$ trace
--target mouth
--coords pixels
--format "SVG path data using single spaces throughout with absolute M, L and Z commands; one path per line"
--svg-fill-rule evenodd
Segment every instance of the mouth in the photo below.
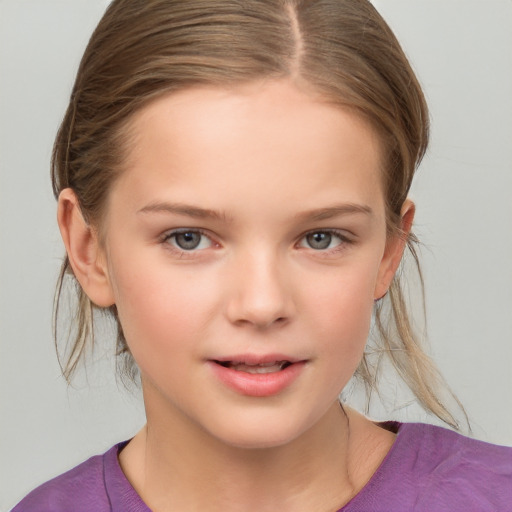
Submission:
M 251 374 L 268 374 L 278 372 L 283 370 L 290 366 L 293 362 L 286 360 L 273 361 L 262 363 L 250 364 L 243 361 L 222 361 L 214 360 L 215 363 L 225 368 L 228 368 L 239 372 L 243 372 Z
M 291 386 L 304 373 L 308 360 L 292 359 L 287 356 L 275 354 L 263 356 L 245 355 L 228 357 L 220 359 L 212 359 L 208 361 L 209 365 L 217 379 L 224 385 L 239 394 L 254 397 L 266 397 L 279 394 Z

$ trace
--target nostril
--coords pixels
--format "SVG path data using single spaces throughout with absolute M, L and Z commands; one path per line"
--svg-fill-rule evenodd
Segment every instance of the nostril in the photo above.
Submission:
M 261 319 L 240 319 L 237 323 L 241 325 L 246 324 L 250 324 L 259 329 L 267 329 L 273 326 L 284 326 L 288 322 L 288 318 L 285 316 L 281 316 L 268 321 Z
M 275 319 L 267 324 L 266 323 L 266 327 L 269 327 L 273 325 L 275 326 L 279 326 L 283 325 L 287 323 L 287 317 L 283 316 Z
M 239 289 L 228 298 L 226 305 L 226 314 L 230 322 L 240 326 L 247 325 L 251 325 L 259 329 L 277 326 L 281 327 L 288 323 L 293 309 L 291 300 L 281 294 L 270 295 L 266 287 L 262 290 L 266 293 L 261 293 L 261 287 L 253 286 L 243 286 L 240 284 Z

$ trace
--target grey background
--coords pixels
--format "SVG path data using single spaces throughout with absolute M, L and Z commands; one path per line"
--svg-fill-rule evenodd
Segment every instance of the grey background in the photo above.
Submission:
M 477 438 L 512 445 L 512 221 L 512 1 L 504 0 L 374 0 L 377 6 L 396 32 L 419 75 L 432 109 L 432 146 L 417 178 L 412 195 L 417 204 L 416 231 L 428 249 L 423 252 L 431 349 L 444 375 L 467 409 Z M 0 0 L 0 510 L 6 510 L 36 485 L 136 432 L 145 419 L 139 397 L 117 388 L 111 359 L 100 357 L 108 348 L 100 347 L 86 377 L 82 375 L 73 388 L 67 388 L 59 374 L 51 336 L 51 315 L 53 290 L 63 250 L 55 223 L 55 207 L 48 176 L 51 145 L 68 97 L 77 65 L 90 33 L 107 5 L 107 0 Z M 423 419 L 422 412 L 408 405 L 397 414 L 406 419 Z

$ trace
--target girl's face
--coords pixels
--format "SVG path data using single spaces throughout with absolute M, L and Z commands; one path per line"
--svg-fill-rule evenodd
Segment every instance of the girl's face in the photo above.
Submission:
M 141 372 L 149 424 L 184 425 L 231 445 L 247 447 L 278 446 L 300 436 L 325 417 L 359 364 L 367 338 L 374 300 L 385 293 L 404 247 L 398 239 L 387 244 L 379 140 L 369 125 L 353 113 L 321 102 L 286 82 L 268 82 L 235 89 L 198 88 L 162 97 L 139 112 L 130 124 L 133 137 L 126 165 L 110 194 L 104 228 L 106 235 L 104 258 L 111 300 L 115 302 L 126 339 Z

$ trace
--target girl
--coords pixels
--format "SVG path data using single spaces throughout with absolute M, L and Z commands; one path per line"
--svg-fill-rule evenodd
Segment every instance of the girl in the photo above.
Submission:
M 467 439 L 446 429 L 418 424 L 375 424 L 338 401 L 338 397 L 355 372 L 371 387 L 375 381 L 375 369 L 364 353 L 373 315 L 381 346 L 423 406 L 452 427 L 456 421 L 436 392 L 437 375 L 413 335 L 397 270 L 406 248 L 414 252 L 414 205 L 407 197 L 415 169 L 428 147 L 428 113 L 420 87 L 392 32 L 369 3 L 359 0 L 304 1 L 154 1 L 117 0 L 112 3 L 92 37 L 81 64 L 69 106 L 56 141 L 53 159 L 53 183 L 58 202 L 58 220 L 67 253 L 58 290 L 70 275 L 78 284 L 77 326 L 63 369 L 69 379 L 94 335 L 93 317 L 98 310 L 110 314 L 118 326 L 118 353 L 139 368 L 148 424 L 134 437 L 34 490 L 14 511 L 107 510 L 292 510 L 504 510 L 512 500 L 512 450 Z

